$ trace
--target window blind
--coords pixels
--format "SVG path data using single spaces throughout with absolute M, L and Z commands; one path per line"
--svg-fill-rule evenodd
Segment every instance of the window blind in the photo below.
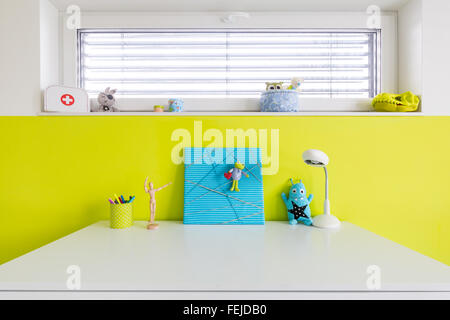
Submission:
M 373 98 L 378 92 L 379 84 L 379 31 L 373 30 L 249 30 L 138 30 L 79 30 L 79 84 L 91 94 L 95 94 L 109 86 L 118 89 L 118 95 L 129 96 L 174 97 L 257 97 L 265 88 L 265 82 L 281 82 L 290 83 L 291 77 L 300 77 L 305 79 L 302 95 L 308 97 L 343 98 Z

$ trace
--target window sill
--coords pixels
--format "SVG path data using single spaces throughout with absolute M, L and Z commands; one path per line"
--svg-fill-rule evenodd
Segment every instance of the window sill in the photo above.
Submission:
M 358 116 L 362 117 L 373 116 L 381 116 L 386 117 L 397 116 L 401 117 L 420 116 L 425 116 L 425 114 L 421 112 L 409 112 L 405 113 L 397 112 L 322 112 L 310 112 L 305 111 L 301 112 L 292 112 L 288 113 L 278 112 L 120 112 L 108 113 L 98 112 L 76 113 L 50 112 L 42 112 L 38 113 L 38 116 L 164 116 L 176 117 L 185 116 L 261 116 L 265 117 L 270 116 L 272 117 L 277 116 L 287 117 L 292 116 L 296 117 L 309 116 Z

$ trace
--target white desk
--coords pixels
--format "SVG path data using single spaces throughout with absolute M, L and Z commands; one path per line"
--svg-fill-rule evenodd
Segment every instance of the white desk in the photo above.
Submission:
M 228 298 L 242 299 L 336 298 L 450 298 L 450 267 L 351 224 L 345 222 L 339 231 L 326 231 L 301 225 L 291 226 L 283 222 L 269 222 L 264 226 L 186 226 L 179 222 L 162 222 L 159 230 L 149 231 L 145 229 L 146 222 L 136 222 L 132 228 L 121 230 L 108 229 L 108 221 L 101 221 L 0 266 L 0 298 L 174 298 L 191 299 Z M 81 267 L 81 291 L 67 290 L 66 282 L 69 275 L 65 272 L 70 264 Z M 369 290 L 366 283 L 369 276 L 366 269 L 372 265 L 379 266 L 381 273 L 381 290 Z

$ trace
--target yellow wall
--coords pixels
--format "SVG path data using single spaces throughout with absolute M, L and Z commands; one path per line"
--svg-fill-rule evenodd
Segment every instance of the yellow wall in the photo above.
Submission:
M 204 129 L 217 128 L 224 132 L 228 128 L 280 129 L 280 169 L 277 175 L 264 177 L 266 220 L 286 220 L 286 212 L 279 193 L 288 190 L 288 178 L 292 176 L 302 178 L 310 192 L 315 195 L 312 208 L 315 213 L 321 212 L 324 186 L 322 170 L 308 167 L 302 163 L 301 154 L 307 148 L 317 148 L 326 151 L 332 159 L 329 168 L 332 212 L 343 220 L 351 222 L 450 265 L 450 117 L 442 117 L 195 117 L 0 117 L 0 263 L 5 262 L 98 220 L 108 218 L 107 198 L 113 193 L 137 195 L 135 206 L 136 219 L 148 219 L 147 199 L 143 189 L 144 176 L 149 175 L 157 186 L 173 181 L 174 185 L 159 194 L 157 219 L 181 220 L 183 209 L 183 167 L 175 165 L 170 160 L 171 149 L 177 144 L 170 140 L 173 130 L 180 128 L 193 129 L 193 120 L 202 120 Z

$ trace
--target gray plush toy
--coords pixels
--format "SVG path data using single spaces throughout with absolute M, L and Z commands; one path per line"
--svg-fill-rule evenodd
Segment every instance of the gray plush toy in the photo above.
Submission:
M 99 93 L 97 101 L 98 101 L 98 112 L 116 112 L 119 110 L 115 107 L 116 101 L 114 95 L 115 94 L 117 90 L 115 89 L 111 90 L 109 86 L 108 88 L 106 88 L 104 92 Z

